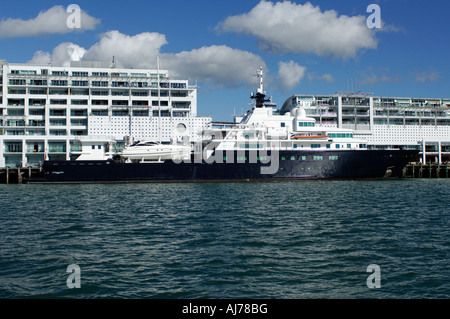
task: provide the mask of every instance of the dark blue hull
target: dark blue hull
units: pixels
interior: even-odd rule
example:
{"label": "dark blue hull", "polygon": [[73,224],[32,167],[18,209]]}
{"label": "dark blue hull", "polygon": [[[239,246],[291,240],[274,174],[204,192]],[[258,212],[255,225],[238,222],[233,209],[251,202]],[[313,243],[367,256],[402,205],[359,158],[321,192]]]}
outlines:
{"label": "dark blue hull", "polygon": [[[78,183],[101,182],[189,182],[212,181],[268,181],[322,179],[375,179],[387,177],[401,177],[403,168],[409,163],[416,160],[419,151],[407,150],[350,150],[348,151],[282,151],[259,158],[257,153],[246,152],[244,156],[235,152],[229,155],[234,159],[239,159],[245,162],[230,161],[230,156],[208,164],[204,161],[176,163],[169,161],[161,163],[125,163],[113,161],[48,161],[44,163],[42,177],[29,179],[28,183]],[[268,163],[267,158],[273,159]],[[226,162],[219,163],[222,159]]]}

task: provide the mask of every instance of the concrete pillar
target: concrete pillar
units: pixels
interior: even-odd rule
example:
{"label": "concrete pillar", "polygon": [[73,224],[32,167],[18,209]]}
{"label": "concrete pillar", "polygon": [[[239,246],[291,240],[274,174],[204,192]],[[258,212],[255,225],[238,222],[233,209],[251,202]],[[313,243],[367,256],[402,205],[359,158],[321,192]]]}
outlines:
{"label": "concrete pillar", "polygon": [[439,140],[438,145],[438,163],[441,164],[442,164],[442,144]]}
{"label": "concrete pillar", "polygon": [[21,159],[22,164],[21,167],[26,167],[27,161],[27,155],[26,157],[27,149],[27,143],[26,139],[23,139],[22,142],[22,161]]}
{"label": "concrete pillar", "polygon": [[18,170],[17,175],[18,173],[17,180],[18,184],[22,184],[23,180],[22,173],[20,168],[18,168]]}
{"label": "concrete pillar", "polygon": [[3,138],[2,140],[0,137],[0,168],[3,167],[7,166],[6,165],[3,152],[4,144]]}
{"label": "concrete pillar", "polygon": [[66,161],[70,161],[70,141],[68,137],[66,140]]}
{"label": "concrete pillar", "polygon": [[425,140],[423,140],[422,145],[423,151],[422,160],[422,164],[426,164],[426,145]]}
{"label": "concrete pillar", "polygon": [[342,96],[339,96],[338,99],[338,128],[342,128]]}
{"label": "concrete pillar", "polygon": [[369,116],[370,130],[373,131],[374,121],[374,108],[373,97],[370,97],[369,110]]}

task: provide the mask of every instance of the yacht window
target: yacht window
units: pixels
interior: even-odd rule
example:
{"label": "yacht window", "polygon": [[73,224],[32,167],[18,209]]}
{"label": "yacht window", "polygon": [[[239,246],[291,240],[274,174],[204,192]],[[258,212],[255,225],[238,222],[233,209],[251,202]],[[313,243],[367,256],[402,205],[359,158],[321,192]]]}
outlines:
{"label": "yacht window", "polygon": [[281,124],[281,127],[285,127],[286,125],[283,121]]}

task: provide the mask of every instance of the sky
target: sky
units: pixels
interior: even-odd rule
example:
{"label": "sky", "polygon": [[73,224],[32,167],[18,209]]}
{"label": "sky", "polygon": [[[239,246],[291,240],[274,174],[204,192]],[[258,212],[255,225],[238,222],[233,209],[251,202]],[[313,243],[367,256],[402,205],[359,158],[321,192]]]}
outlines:
{"label": "sky", "polygon": [[[372,93],[376,96],[450,98],[450,25],[448,21],[450,2],[439,0],[314,0],[308,1],[215,0],[77,1],[1,1],[0,17],[0,58],[12,63],[67,65],[73,60],[110,61],[115,56],[118,67],[155,68],[158,56],[161,68],[169,71],[170,78],[189,79],[191,84],[198,84],[198,115],[212,116],[214,121],[232,121],[232,114],[246,112],[251,106],[250,93],[256,90],[258,81],[255,75],[258,68],[263,66],[266,92],[280,108],[285,100],[295,94],[333,94],[339,91],[359,91]],[[378,5],[376,9],[367,10],[370,5]],[[76,8],[80,9],[78,17]]]}

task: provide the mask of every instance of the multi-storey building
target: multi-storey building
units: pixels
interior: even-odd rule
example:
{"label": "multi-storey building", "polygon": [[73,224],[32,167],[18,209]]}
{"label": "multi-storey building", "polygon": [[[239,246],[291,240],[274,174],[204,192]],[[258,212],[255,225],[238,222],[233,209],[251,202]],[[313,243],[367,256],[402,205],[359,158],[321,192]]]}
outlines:
{"label": "multi-storey building", "polygon": [[118,152],[123,144],[124,137],[142,138],[168,143],[176,132],[181,131],[193,141],[202,128],[211,126],[211,117],[197,117],[197,89],[186,80],[169,79],[168,70],[130,69],[119,69],[108,63],[96,62],[73,62],[70,67],[57,67],[45,65],[10,64],[0,59],[0,167],[11,166],[35,166],[47,159],[54,160],[66,160],[75,159],[81,152],[81,139],[114,140]]}
{"label": "multi-storey building", "polygon": [[293,107],[300,106],[304,107],[308,116],[315,118],[318,126],[348,128],[355,130],[355,137],[366,138],[369,148],[387,149],[392,148],[410,148],[425,149],[421,156],[422,161],[444,162],[450,160],[450,98],[445,99],[437,98],[415,98],[373,97],[370,93],[356,92],[339,92],[333,95],[295,95],[287,99],[280,111],[282,113],[290,111]]}

